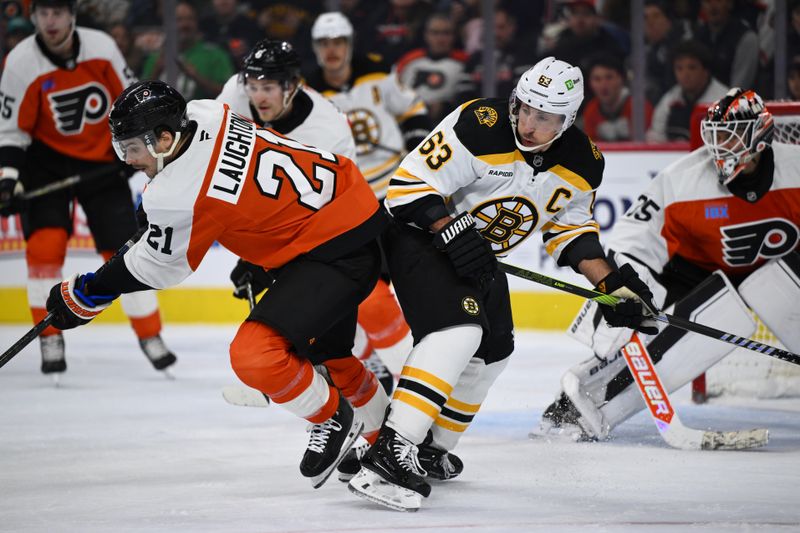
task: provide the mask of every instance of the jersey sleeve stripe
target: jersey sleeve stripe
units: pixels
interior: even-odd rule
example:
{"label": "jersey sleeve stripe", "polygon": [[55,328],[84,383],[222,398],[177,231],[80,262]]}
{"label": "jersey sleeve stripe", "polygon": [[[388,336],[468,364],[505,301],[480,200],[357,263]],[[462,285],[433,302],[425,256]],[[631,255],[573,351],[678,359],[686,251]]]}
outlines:
{"label": "jersey sleeve stripe", "polygon": [[362,173],[367,179],[372,178],[380,174],[390,168],[396,165],[400,159],[400,155],[397,156],[391,156],[388,160],[377,166],[366,169],[362,169]]}
{"label": "jersey sleeve stripe", "polygon": [[439,194],[433,187],[427,186],[411,188],[406,188],[399,190],[394,188],[390,187],[387,193],[387,197],[389,200],[393,200],[410,195],[414,195],[420,197],[430,193]]}
{"label": "jersey sleeve stripe", "polygon": [[543,226],[542,231],[548,230],[554,230],[555,233],[561,233],[565,231],[571,231],[582,228],[587,227],[593,227],[599,231],[599,224],[595,221],[580,225],[566,225],[550,222],[548,227],[545,229]]}
{"label": "jersey sleeve stripe", "polygon": [[548,169],[548,171],[557,175],[566,182],[582,191],[588,192],[594,189],[584,178],[572,171],[560,165],[556,165]]}
{"label": "jersey sleeve stripe", "polygon": [[383,79],[387,77],[387,74],[383,72],[376,72],[357,77],[353,83],[353,87],[354,87],[360,84],[367,83],[374,81],[378,81]]}
{"label": "jersey sleeve stripe", "polygon": [[518,161],[524,161],[524,158],[518,150],[511,152],[495,154],[478,155],[476,158],[487,164],[495,166],[508,165]]}
{"label": "jersey sleeve stripe", "polygon": [[554,237],[546,242],[546,250],[549,255],[553,256],[557,248],[581,234],[592,232],[594,233],[598,233],[597,229],[591,227],[587,227],[579,231],[569,232],[565,234]]}
{"label": "jersey sleeve stripe", "polygon": [[[407,179],[412,181],[416,184],[423,182],[423,180],[412,174],[408,171],[402,167],[398,167],[394,174],[394,178],[400,178]],[[399,179],[398,182],[399,185]]]}

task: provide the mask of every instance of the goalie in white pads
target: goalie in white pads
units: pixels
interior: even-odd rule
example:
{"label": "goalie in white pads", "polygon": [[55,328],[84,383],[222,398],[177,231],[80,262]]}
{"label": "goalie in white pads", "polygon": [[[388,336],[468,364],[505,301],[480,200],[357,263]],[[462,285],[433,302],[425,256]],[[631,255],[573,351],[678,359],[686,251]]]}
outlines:
{"label": "goalie in white pads", "polygon": [[497,270],[495,254],[503,255],[539,229],[547,250],[560,265],[573,267],[601,290],[627,299],[616,307],[605,309],[610,322],[637,328],[645,325],[645,314],[656,310],[649,290],[632,269],[614,270],[606,261],[592,214],[594,194],[602,179],[604,158],[587,136],[573,124],[583,97],[583,79],[579,69],[549,56],[523,74],[509,100],[479,99],[463,104],[447,116],[424,141],[405,158],[391,180],[385,204],[394,218],[384,235],[384,247],[396,290],[416,343],[407,361],[378,440],[362,459],[362,468],[348,485],[353,493],[398,510],[415,511],[430,491],[418,446],[452,450],[478,411],[491,386],[506,365],[513,348],[513,325],[506,276]]}
{"label": "goalie in white pads", "polygon": [[[673,314],[748,338],[756,331],[751,309],[789,350],[800,351],[800,329],[790,321],[800,294],[800,146],[772,142],[774,120],[756,92],[734,89],[710,107],[701,127],[704,146],[662,170],[615,228],[608,242],[609,257],[618,264],[630,264],[649,285],[659,306],[674,306]],[[562,390],[543,414],[539,429],[541,433],[566,433],[578,439],[604,439],[608,432],[644,407],[619,349],[631,339],[630,329],[610,329],[602,321],[596,304],[589,302],[580,310],[568,333],[592,348],[596,356],[570,369],[561,379]],[[681,387],[733,351],[736,347],[671,327],[645,340],[665,387],[671,392]]]}

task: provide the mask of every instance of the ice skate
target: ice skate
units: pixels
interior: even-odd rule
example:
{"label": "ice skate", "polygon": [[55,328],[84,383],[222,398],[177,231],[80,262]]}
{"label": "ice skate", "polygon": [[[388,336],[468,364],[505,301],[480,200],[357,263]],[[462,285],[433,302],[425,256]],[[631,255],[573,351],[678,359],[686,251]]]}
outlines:
{"label": "ice skate", "polygon": [[163,371],[168,378],[175,379],[167,369],[177,361],[176,356],[167,348],[159,334],[155,336],[143,339],[139,339],[139,344],[143,352],[156,370]]}
{"label": "ice skate", "polygon": [[323,423],[310,425],[308,429],[310,434],[308,446],[300,465],[300,471],[303,476],[311,478],[312,486],[317,489],[324,484],[333,471],[351,448],[363,429],[363,422],[356,420],[351,405],[340,395],[339,408],[333,416]]}
{"label": "ice skate", "polygon": [[412,512],[417,511],[421,505],[422,499],[430,494],[431,487],[423,478],[428,474],[419,463],[417,446],[388,427],[383,427],[375,444],[370,448],[362,459],[362,468],[350,481],[348,485],[349,490],[360,497],[399,511]]}
{"label": "ice skate", "polygon": [[59,333],[58,334],[39,337],[42,360],[41,367],[41,372],[45,374],[50,374],[55,384],[58,385],[60,374],[66,371],[65,350],[63,334]]}
{"label": "ice skate", "polygon": [[387,395],[391,396],[394,386],[394,378],[392,374],[383,362],[377,352],[373,351],[370,356],[362,361],[365,367],[374,374],[384,389]]}
{"label": "ice skate", "polygon": [[463,463],[461,459],[454,454],[436,447],[432,443],[432,433],[429,431],[425,441],[418,446],[418,459],[421,466],[427,473],[427,477],[434,479],[443,481],[452,479],[458,476],[463,470]]}
{"label": "ice skate", "polygon": [[579,422],[581,415],[567,395],[562,392],[557,399],[546,408],[542,415],[539,425],[528,434],[530,438],[542,437],[560,439],[578,442],[590,442],[596,440],[587,434],[582,428]]}

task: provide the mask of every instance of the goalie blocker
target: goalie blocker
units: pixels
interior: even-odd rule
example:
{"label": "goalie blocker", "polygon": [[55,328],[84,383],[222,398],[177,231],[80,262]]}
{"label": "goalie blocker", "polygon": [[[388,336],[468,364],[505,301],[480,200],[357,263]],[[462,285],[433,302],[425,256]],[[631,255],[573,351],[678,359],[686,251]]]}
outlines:
{"label": "goalie blocker", "polygon": [[[632,331],[628,329],[610,328],[603,322],[596,302],[587,302],[568,330],[568,334],[592,348],[595,356],[569,369],[561,381],[562,388],[553,404],[545,410],[537,433],[565,433],[575,439],[605,439],[611,430],[645,407],[631,376],[620,350],[631,338]],[[793,350],[800,348],[800,331],[790,323],[791,310],[800,296],[800,255],[795,252],[779,260],[770,261],[745,279],[737,291],[722,271],[717,271],[672,306],[671,313],[690,320],[734,332],[743,337],[750,337],[757,330],[750,309],[757,314],[787,348]],[[675,391],[734,351],[735,347],[668,326],[655,336],[641,335],[668,392]],[[658,304],[664,299],[665,291],[642,265],[629,261],[652,288]],[[614,259],[625,261],[627,257],[617,254]]]}

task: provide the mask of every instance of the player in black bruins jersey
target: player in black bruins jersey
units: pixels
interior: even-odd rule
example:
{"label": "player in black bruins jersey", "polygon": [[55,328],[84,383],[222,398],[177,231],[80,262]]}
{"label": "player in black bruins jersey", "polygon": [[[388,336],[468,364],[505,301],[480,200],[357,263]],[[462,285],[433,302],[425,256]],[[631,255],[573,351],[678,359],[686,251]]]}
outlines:
{"label": "player in black bruins jersey", "polygon": [[606,261],[592,213],[595,190],[600,185],[604,164],[602,155],[586,135],[573,124],[583,97],[583,79],[579,69],[549,56],[522,75],[507,103],[498,99],[479,99],[462,105],[443,120],[423,142],[405,158],[391,180],[385,204],[394,219],[383,239],[391,276],[416,343],[404,367],[386,419],[377,440],[362,459],[362,467],[348,486],[357,495],[397,510],[416,510],[431,491],[417,446],[439,450],[441,456],[452,450],[478,411],[490,387],[506,365],[513,348],[513,326],[507,279],[497,268],[496,255],[505,255],[536,230],[541,230],[547,251],[562,266],[571,266],[600,290],[627,299],[615,308],[604,308],[604,316],[611,325],[650,330],[654,325],[646,316],[656,311],[650,291],[630,267],[617,270]]}

